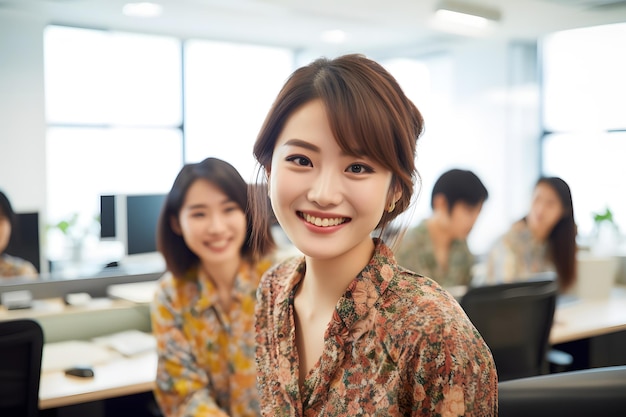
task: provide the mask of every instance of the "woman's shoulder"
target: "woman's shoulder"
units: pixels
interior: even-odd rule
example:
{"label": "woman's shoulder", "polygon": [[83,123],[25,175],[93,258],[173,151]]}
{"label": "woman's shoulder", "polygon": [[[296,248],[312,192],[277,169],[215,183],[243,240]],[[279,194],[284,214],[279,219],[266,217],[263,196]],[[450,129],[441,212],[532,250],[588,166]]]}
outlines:
{"label": "woman's shoulder", "polygon": [[379,312],[385,319],[377,321],[386,328],[380,333],[384,338],[383,342],[390,349],[404,350],[403,346],[423,346],[423,342],[427,337],[429,344],[444,343],[449,344],[452,340],[459,339],[452,344],[460,347],[475,337],[472,326],[458,303],[450,293],[436,282],[426,277],[407,271],[401,271],[397,276],[396,282],[389,288],[390,292],[384,299]]}
{"label": "woman's shoulder", "polygon": [[272,265],[266,270],[261,279],[261,286],[266,289],[272,288],[276,289],[286,287],[289,281],[295,277],[297,272],[304,269],[304,260],[303,256],[294,256],[282,260]]}
{"label": "woman's shoulder", "polygon": [[389,288],[397,299],[398,307],[405,311],[405,314],[433,315],[446,314],[445,311],[450,309],[457,310],[458,303],[450,293],[434,280],[430,278],[400,267],[392,284]]}
{"label": "woman's shoulder", "polygon": [[29,277],[34,277],[38,275],[37,271],[32,263],[24,259],[10,255],[5,253],[0,255],[0,276],[4,276],[8,277],[12,276]]}
{"label": "woman's shoulder", "polygon": [[167,271],[161,275],[157,281],[157,286],[156,293],[157,297],[165,297],[174,300],[179,300],[192,297],[197,293],[198,283],[196,274],[190,271],[183,277],[177,277],[171,271]]}

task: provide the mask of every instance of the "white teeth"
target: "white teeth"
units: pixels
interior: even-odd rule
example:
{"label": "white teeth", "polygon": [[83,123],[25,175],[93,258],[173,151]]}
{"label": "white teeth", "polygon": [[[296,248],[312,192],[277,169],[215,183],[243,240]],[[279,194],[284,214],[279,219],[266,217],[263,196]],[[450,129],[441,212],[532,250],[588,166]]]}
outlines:
{"label": "white teeth", "polygon": [[323,218],[315,217],[304,213],[304,217],[306,221],[319,227],[335,226],[343,223],[347,220],[344,218]]}
{"label": "white teeth", "polygon": [[218,242],[215,242],[209,243],[209,247],[211,247],[217,249],[222,249],[227,246],[228,242],[229,241],[222,241]]}

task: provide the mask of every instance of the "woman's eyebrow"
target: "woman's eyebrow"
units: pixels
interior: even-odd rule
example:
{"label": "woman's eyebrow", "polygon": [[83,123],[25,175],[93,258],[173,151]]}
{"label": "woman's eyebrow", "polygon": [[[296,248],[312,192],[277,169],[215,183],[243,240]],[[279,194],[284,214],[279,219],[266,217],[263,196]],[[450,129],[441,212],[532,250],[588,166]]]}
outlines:
{"label": "woman's eyebrow", "polygon": [[283,146],[292,146],[301,147],[318,153],[322,150],[319,147],[313,144],[303,140],[294,138],[289,140],[285,142]]}

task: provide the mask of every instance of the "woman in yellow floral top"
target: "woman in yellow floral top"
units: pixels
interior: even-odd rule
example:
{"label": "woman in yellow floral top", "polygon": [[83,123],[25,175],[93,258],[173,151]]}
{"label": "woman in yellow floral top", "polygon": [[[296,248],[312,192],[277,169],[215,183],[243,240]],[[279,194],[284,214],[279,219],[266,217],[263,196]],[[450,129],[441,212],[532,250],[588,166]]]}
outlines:
{"label": "woman in yellow floral top", "polygon": [[199,163],[185,165],[178,175],[165,201],[158,224],[158,247],[165,259],[168,272],[161,278],[151,311],[152,329],[157,339],[158,366],[155,396],[165,416],[221,416],[242,417],[259,416],[259,403],[256,387],[254,320],[255,295],[260,277],[271,265],[265,257],[273,249],[274,243],[268,228],[256,251],[250,246],[251,218],[247,209],[247,185],[233,166],[220,159],[208,158]]}
{"label": "woman in yellow floral top", "polygon": [[[390,248],[380,239],[387,224],[407,208],[411,200],[416,172],[414,163],[416,143],[423,129],[422,116],[385,68],[361,55],[345,55],[332,60],[321,58],[294,72],[278,95],[255,142],[254,155],[268,178],[271,204],[282,228],[304,256],[281,262],[265,274],[259,287],[256,316],[258,383],[262,414],[266,416],[497,416],[497,375],[490,351],[457,302],[436,282],[398,266]],[[255,239],[263,239],[262,198],[255,198]]]}

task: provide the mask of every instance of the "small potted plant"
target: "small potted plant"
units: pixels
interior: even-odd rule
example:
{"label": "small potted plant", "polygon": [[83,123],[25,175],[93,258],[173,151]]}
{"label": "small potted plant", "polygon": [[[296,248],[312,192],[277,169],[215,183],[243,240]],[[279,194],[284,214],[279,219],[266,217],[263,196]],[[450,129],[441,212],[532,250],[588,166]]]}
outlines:
{"label": "small potted plant", "polygon": [[596,255],[615,255],[619,241],[619,230],[614,220],[612,211],[607,207],[603,213],[593,213],[594,227],[593,241],[591,248],[592,252]]}

